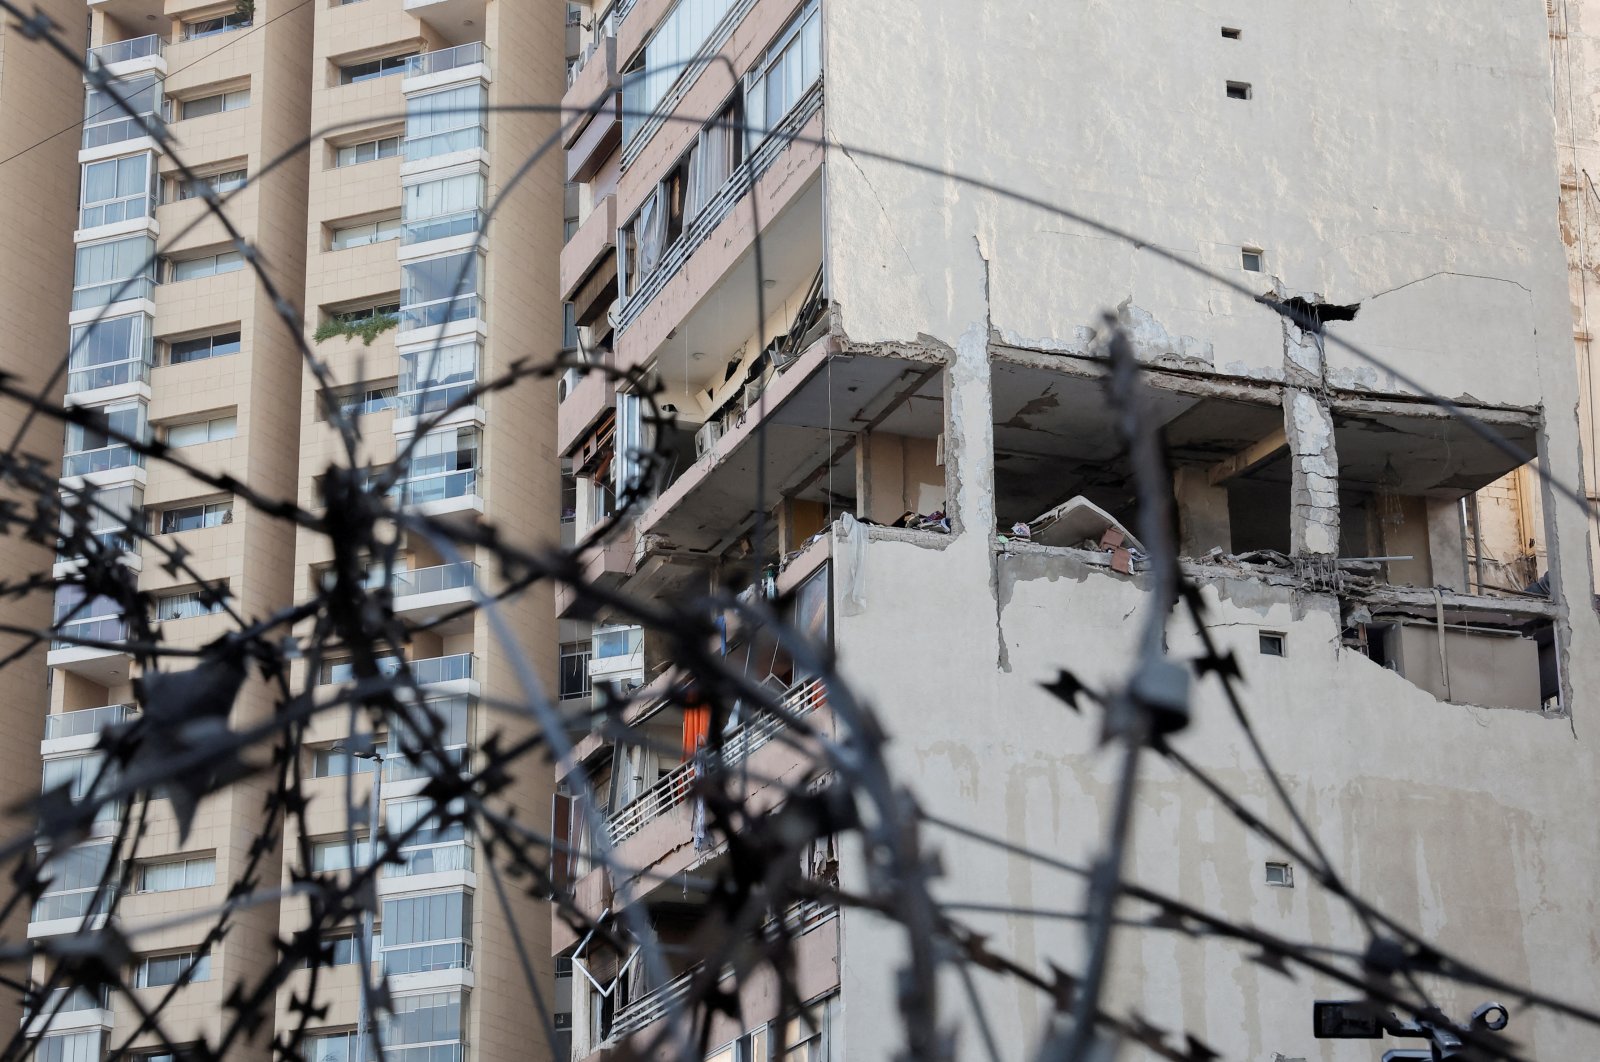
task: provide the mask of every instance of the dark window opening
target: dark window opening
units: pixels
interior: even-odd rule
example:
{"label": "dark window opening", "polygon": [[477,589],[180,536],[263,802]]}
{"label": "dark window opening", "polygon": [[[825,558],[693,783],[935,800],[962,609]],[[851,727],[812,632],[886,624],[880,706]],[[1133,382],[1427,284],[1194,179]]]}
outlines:
{"label": "dark window opening", "polygon": [[1248,100],[1252,98],[1252,87],[1249,83],[1229,81],[1226,85],[1226,94],[1229,99]]}
{"label": "dark window opening", "polygon": [[1259,635],[1259,650],[1262,656],[1286,657],[1286,635],[1282,633],[1262,631]]}

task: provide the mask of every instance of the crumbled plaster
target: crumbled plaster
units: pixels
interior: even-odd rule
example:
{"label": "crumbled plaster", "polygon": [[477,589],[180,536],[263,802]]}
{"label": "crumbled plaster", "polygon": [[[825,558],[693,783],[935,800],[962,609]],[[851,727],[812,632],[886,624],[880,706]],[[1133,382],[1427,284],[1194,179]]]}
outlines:
{"label": "crumbled plaster", "polygon": [[1295,389],[1286,393],[1284,406],[1286,435],[1289,443],[1292,470],[1291,499],[1291,545],[1295,556],[1337,557],[1339,538],[1338,464],[1331,411],[1311,392]]}
{"label": "crumbled plaster", "polygon": [[1119,304],[1117,314],[1118,322],[1126,333],[1136,355],[1141,362],[1176,363],[1183,367],[1210,370],[1214,367],[1215,351],[1211,342],[1190,336],[1174,336],[1148,311],[1136,305],[1129,299]]}

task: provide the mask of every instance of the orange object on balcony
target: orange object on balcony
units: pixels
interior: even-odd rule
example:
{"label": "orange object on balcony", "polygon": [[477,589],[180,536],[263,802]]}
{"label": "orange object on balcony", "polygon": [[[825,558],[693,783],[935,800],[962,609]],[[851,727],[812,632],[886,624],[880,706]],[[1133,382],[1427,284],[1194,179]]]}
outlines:
{"label": "orange object on balcony", "polygon": [[694,757],[695,753],[708,743],[711,717],[711,709],[707,706],[686,709],[683,716],[682,733],[682,761],[686,762]]}

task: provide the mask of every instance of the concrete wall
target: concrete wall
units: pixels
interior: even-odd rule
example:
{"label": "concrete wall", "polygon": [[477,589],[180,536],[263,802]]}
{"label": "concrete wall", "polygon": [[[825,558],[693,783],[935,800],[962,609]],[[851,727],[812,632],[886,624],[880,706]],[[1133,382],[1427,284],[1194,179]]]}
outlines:
{"label": "concrete wall", "polygon": [[[1131,324],[1141,356],[1189,370],[1298,383],[1306,367],[1277,317],[1250,297],[1270,290],[1362,305],[1355,321],[1333,324],[1316,385],[1385,394],[1412,389],[1334,342],[1353,339],[1429,389],[1501,405],[1545,406],[1543,457],[1563,483],[1581,481],[1564,266],[1553,203],[1557,185],[1544,8],[1534,4],[1353,4],[1289,12],[1267,4],[981,5],[903,0],[834,0],[824,5],[829,153],[826,166],[830,287],[851,341],[928,340],[951,348],[946,457],[957,536],[872,542],[865,552],[866,607],[845,609],[852,560],[838,559],[837,641],[845,672],[884,713],[893,765],[930,811],[1071,861],[1094,855],[1115,770],[1097,751],[1098,719],[1073,714],[1038,688],[1062,666],[1099,685],[1122,677],[1146,595],[1140,583],[1038,548],[995,553],[989,343],[1084,354],[1107,311]],[[1513,980],[1580,1001],[1600,989],[1591,955],[1594,752],[1584,729],[1599,658],[1585,513],[1544,491],[1543,508],[1572,719],[1449,705],[1341,645],[1335,599],[1240,578],[1205,587],[1216,637],[1240,652],[1260,736],[1310,826],[1355,889],[1430,939]],[[1311,1000],[1338,993],[1328,982],[1282,979],[1228,945],[1135,930],[1120,937],[1109,1005],[1199,1035],[1226,1058],[1370,1059],[1373,1045],[1317,1045],[1308,1035]],[[1264,885],[1263,862],[1283,858],[1162,763],[1147,762],[1130,875],[1229,918],[1316,943],[1361,949],[1366,936],[1339,903],[1303,877],[1293,890]],[[844,915],[844,1058],[885,1058],[896,1036],[891,968],[900,942],[872,915]],[[937,834],[943,897],[1072,911],[1082,906],[1080,883]],[[1182,748],[1276,827],[1288,828],[1212,683],[1201,685]],[[1036,968],[1077,964],[1080,929],[1066,921],[974,918],[998,947]],[[1039,995],[980,975],[981,996],[1008,1059],[1035,1045],[1049,1006]],[[1600,1042],[1593,1030],[1514,1008],[1510,1033],[1534,1057],[1590,1056]],[[872,157],[875,150],[958,172],[1089,215],[1138,235],[1131,246],[1053,212]],[[1248,296],[1162,261],[1157,247],[1245,286]],[[1258,656],[1257,630],[1287,631],[1287,659]],[[1482,994],[1445,988],[1438,999],[1453,1014],[1482,1002]],[[1194,654],[1195,636],[1177,623],[1168,638],[1174,657]],[[1265,273],[1240,268],[1244,247],[1264,251]],[[884,35],[917,44],[882,62]],[[1226,81],[1250,82],[1251,100],[1228,99]],[[966,1007],[954,982],[944,998],[954,1012]],[[966,1021],[961,1056],[980,1050]]]}

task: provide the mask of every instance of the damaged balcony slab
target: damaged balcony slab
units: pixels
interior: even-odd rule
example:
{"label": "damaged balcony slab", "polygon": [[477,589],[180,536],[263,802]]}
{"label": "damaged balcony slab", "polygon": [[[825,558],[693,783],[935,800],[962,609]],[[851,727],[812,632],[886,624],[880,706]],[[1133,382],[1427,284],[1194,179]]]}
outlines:
{"label": "damaged balcony slab", "polygon": [[767,432],[764,506],[770,507],[783,498],[803,500],[836,512],[854,512],[857,489],[857,472],[836,464],[855,447],[859,433],[870,431],[923,441],[930,451],[945,428],[940,359],[913,360],[874,353],[841,354],[838,339],[824,335],[770,383],[760,401],[665,490],[640,517],[639,533],[659,535],[681,548],[715,552],[739,537],[755,522],[759,470],[757,436],[763,423]]}

